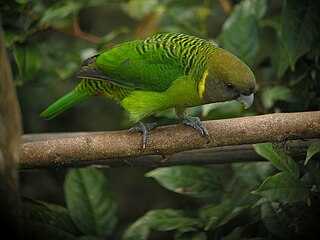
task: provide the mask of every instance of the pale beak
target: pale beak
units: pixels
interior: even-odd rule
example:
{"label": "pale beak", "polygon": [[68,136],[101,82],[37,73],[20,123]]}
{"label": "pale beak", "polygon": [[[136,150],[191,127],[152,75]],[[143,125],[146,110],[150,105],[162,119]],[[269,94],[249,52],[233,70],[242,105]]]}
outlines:
{"label": "pale beak", "polygon": [[237,102],[238,101],[242,104],[243,104],[245,109],[249,108],[252,104],[254,100],[254,94],[252,94],[248,96],[246,96],[242,94],[239,94],[241,95],[237,98]]}

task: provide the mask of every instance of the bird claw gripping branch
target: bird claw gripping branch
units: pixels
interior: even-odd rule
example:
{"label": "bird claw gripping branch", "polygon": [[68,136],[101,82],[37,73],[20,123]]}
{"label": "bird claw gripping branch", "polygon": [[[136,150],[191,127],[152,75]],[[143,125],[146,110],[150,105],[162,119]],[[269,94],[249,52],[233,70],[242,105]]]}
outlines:
{"label": "bird claw gripping branch", "polygon": [[136,126],[129,129],[129,132],[140,131],[142,132],[142,146],[141,150],[143,153],[146,148],[147,141],[148,137],[148,131],[153,129],[157,127],[157,123],[147,123],[145,124],[141,122],[138,122]]}

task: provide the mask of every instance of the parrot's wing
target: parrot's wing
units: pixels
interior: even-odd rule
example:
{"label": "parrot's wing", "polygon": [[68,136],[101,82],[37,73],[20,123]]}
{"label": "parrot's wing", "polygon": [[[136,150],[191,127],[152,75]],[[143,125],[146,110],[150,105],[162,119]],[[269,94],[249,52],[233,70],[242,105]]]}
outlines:
{"label": "parrot's wing", "polygon": [[77,77],[80,78],[88,78],[94,80],[101,80],[113,83],[118,86],[126,88],[130,88],[131,89],[136,87],[132,84],[116,80],[117,79],[113,79],[105,75],[104,73],[97,69],[92,67],[85,67],[87,68],[83,68],[77,73]]}
{"label": "parrot's wing", "polygon": [[171,55],[168,54],[168,48],[172,49],[174,47],[162,42],[147,42],[139,40],[133,42],[125,43],[117,46],[103,53],[95,58],[95,63],[83,67],[78,73],[78,77],[100,80],[111,82],[118,86],[126,88],[153,91],[164,91],[170,87],[177,78],[185,74],[183,65],[181,59],[170,52]]}

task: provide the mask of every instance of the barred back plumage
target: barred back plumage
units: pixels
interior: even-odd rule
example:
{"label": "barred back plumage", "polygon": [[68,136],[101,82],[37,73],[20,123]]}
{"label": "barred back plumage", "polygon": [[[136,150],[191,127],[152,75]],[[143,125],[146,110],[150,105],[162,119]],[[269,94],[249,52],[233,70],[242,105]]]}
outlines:
{"label": "barred back plumage", "polygon": [[170,33],[168,34],[158,34],[154,36],[148,38],[144,40],[142,44],[137,46],[138,50],[142,53],[144,53],[149,50],[156,50],[161,48],[165,51],[163,56],[169,59],[176,58],[180,60],[182,65],[184,68],[184,72],[186,75],[190,73],[194,74],[196,79],[200,80],[209,58],[213,55],[211,54],[218,48],[206,40],[184,34]]}
{"label": "barred back plumage", "polygon": [[[107,51],[105,56],[96,55],[86,60],[83,66],[83,71],[90,70],[89,75],[92,74],[94,69],[90,68],[91,64],[95,64],[96,60],[102,59],[102,64],[105,64],[108,59],[113,58],[117,61],[119,59],[120,64],[117,70],[123,69],[122,73],[113,74],[112,66],[103,65],[104,69],[109,69],[104,74],[109,75],[111,81],[101,81],[84,78],[77,87],[75,91],[86,91],[93,95],[107,95],[119,101],[126,97],[132,90],[117,84],[117,80],[112,79],[119,77],[126,82],[131,77],[132,89],[143,89],[144,81],[153,81],[154,90],[159,91],[165,91],[172,83],[175,79],[182,75],[191,75],[195,82],[195,86],[201,80],[205,70],[208,68],[209,59],[217,47],[205,40],[196,37],[183,34],[169,33],[171,34],[158,34],[150,37],[144,40],[137,40],[130,43],[130,45],[117,45],[124,50],[127,46],[143,58],[155,59],[151,62],[157,65],[156,70],[152,70],[152,64],[147,67],[142,65],[140,70],[145,71],[138,76],[134,75],[135,65],[131,62],[130,58],[136,59],[132,51],[129,55],[122,54],[121,56],[117,56],[118,52],[111,52]],[[130,67],[132,72],[123,79],[119,74],[124,74]],[[171,62],[175,62],[175,70],[168,70],[167,66],[169,66]],[[169,65],[163,65],[164,62]]]}

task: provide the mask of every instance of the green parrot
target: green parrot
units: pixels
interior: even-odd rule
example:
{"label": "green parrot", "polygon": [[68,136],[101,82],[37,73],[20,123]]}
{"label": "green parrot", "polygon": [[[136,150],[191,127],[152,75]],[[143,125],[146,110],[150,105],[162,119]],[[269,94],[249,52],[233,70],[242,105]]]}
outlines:
{"label": "green parrot", "polygon": [[256,82],[254,75],[248,66],[236,56],[225,50],[216,46],[205,40],[189,35],[173,33],[157,34],[143,40],[137,40],[120,44],[102,53],[86,59],[76,77],[82,79],[78,85],[70,92],[59,99],[40,114],[43,119],[51,119],[72,106],[92,96],[105,96],[113,99],[121,105],[126,111],[130,113],[131,119],[137,126],[129,130],[142,130],[142,150],[146,148],[148,130],[153,129],[157,124],[144,124],[141,120],[157,112],[165,109],[174,108],[177,115],[181,120],[183,124],[193,127],[203,136],[209,138],[209,134],[199,118],[191,117],[186,114],[186,108],[205,104],[233,100],[238,100],[247,108],[251,106],[253,102]]}

